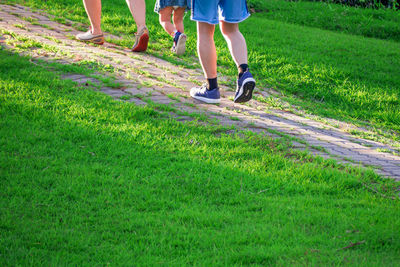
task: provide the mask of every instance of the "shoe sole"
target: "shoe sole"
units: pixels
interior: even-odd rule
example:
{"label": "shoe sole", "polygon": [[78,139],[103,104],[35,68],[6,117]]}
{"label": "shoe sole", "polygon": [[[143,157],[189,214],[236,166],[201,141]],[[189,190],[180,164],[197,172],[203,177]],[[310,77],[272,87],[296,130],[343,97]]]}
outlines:
{"label": "shoe sole", "polygon": [[80,41],[85,42],[89,42],[99,45],[103,45],[104,43],[104,37],[97,37],[95,38],[86,40],[77,38]]}
{"label": "shoe sole", "polygon": [[179,37],[175,50],[177,55],[181,55],[185,53],[186,46],[185,45],[187,37],[185,34],[181,34]]}
{"label": "shoe sole", "polygon": [[234,100],[235,103],[240,103],[247,102],[252,99],[252,93],[255,87],[255,80],[252,78],[247,78],[243,83],[242,87],[241,87],[238,95]]}
{"label": "shoe sole", "polygon": [[148,45],[149,35],[146,33],[144,33],[139,39],[139,41],[137,45],[130,50],[133,52],[142,52],[147,50]]}
{"label": "shoe sole", "polygon": [[98,45],[103,45],[104,43],[104,38],[98,38],[91,41],[91,42]]}
{"label": "shoe sole", "polygon": [[190,92],[191,97],[200,101],[204,102],[208,104],[216,104],[220,103],[220,99],[213,99],[202,97],[196,96],[191,93]]}

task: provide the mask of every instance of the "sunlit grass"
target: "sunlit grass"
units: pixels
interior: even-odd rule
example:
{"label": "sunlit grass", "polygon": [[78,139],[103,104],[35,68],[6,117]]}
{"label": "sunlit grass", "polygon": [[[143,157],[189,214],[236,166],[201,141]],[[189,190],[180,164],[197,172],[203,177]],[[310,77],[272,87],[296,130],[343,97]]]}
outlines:
{"label": "sunlit grass", "polygon": [[387,9],[359,8],[336,4],[329,3],[328,1],[321,2],[305,1],[294,1],[272,0],[267,1],[261,0],[249,0],[249,4],[257,13],[261,13],[264,18],[300,25],[309,26],[339,32],[344,32],[350,34],[376,38],[386,40],[400,41],[400,16],[396,10]]}

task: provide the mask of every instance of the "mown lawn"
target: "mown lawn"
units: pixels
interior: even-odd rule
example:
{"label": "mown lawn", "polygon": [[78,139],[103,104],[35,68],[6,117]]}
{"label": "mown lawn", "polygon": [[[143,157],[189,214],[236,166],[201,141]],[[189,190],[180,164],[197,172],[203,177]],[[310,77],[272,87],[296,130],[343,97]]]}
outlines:
{"label": "mown lawn", "polygon": [[161,265],[198,265],[203,266],[230,265],[374,265],[387,266],[400,264],[400,201],[391,199],[400,183],[384,180],[371,172],[337,166],[334,162],[313,158],[302,152],[291,151],[288,139],[275,140],[249,133],[234,135],[225,134],[226,129],[214,126],[204,127],[195,122],[181,123],[154,109],[114,100],[102,93],[76,86],[73,82],[59,79],[59,72],[65,68],[45,64],[35,65],[25,58],[0,50],[0,266],[49,265],[107,265],[138,266]]}
{"label": "mown lawn", "polygon": [[[358,125],[371,125],[378,133],[382,130],[393,130],[388,137],[399,141],[400,123],[400,74],[400,47],[398,38],[400,30],[400,13],[390,10],[377,10],[347,7],[333,4],[304,2],[287,2],[283,0],[260,1],[254,0],[249,2],[257,12],[240,26],[246,37],[249,49],[250,66],[258,81],[258,88],[273,88],[283,93],[284,99],[303,108],[308,112],[352,122]],[[157,16],[153,11],[154,1],[147,1],[147,21],[151,34],[151,44],[148,52],[179,64],[199,67],[196,55],[196,41],[195,24],[186,15],[185,24],[189,36],[188,45],[188,53],[178,60],[169,50],[171,40],[159,25]],[[103,1],[103,27],[105,31],[124,36],[124,40],[109,40],[128,47],[132,44],[132,35],[135,31],[135,25],[124,2]],[[38,1],[26,0],[9,0],[5,2],[16,2],[44,9],[52,14],[82,22],[89,23],[80,0],[65,1],[61,0]],[[233,86],[236,70],[221,34],[217,31],[216,40],[219,57],[220,73],[232,77]]]}
{"label": "mown lawn", "polygon": [[250,0],[249,5],[256,13],[261,13],[264,18],[317,28],[374,38],[386,40],[400,41],[400,16],[396,10],[385,9],[357,8],[344,5],[335,4],[324,2],[301,1],[263,0]]}

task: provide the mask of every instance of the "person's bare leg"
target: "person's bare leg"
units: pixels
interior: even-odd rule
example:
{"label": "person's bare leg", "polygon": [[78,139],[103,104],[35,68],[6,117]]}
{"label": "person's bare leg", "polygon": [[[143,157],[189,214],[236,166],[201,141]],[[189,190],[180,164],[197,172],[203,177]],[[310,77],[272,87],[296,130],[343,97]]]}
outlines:
{"label": "person's bare leg", "polygon": [[206,78],[208,79],[212,79],[217,77],[217,57],[215,45],[214,41],[214,37],[215,25],[210,24],[203,22],[197,22],[197,34],[198,32],[197,46],[200,62]]}
{"label": "person's bare leg", "polygon": [[167,33],[173,37],[174,33],[174,32],[176,29],[172,23],[171,22],[171,16],[173,11],[173,7],[166,7],[162,9],[161,9],[159,13],[159,21],[161,25]]}
{"label": "person's bare leg", "polygon": [[229,23],[221,21],[220,24],[220,28],[223,35],[227,43],[233,59],[237,66],[239,66],[242,64],[248,64],[247,47],[246,42],[243,36],[239,30],[239,27],[237,23]]}
{"label": "person's bare leg", "polygon": [[248,72],[248,66],[247,47],[246,42],[242,34],[240,33],[239,28],[237,23],[229,23],[221,21],[220,26],[221,31],[227,43],[233,59],[238,67],[238,78],[237,87],[234,100],[235,103],[241,103],[249,101],[252,99],[252,93],[255,87],[255,81],[250,72]]}
{"label": "person's bare leg", "polygon": [[126,2],[134,19],[137,26],[137,31],[138,33],[143,29],[141,28],[146,27],[146,21],[145,19],[146,15],[146,11],[145,0],[126,0]]}
{"label": "person's bare leg", "polygon": [[173,20],[174,26],[176,30],[182,33],[184,33],[184,27],[183,20],[185,13],[186,8],[182,7],[175,9],[173,15]]}
{"label": "person's bare leg", "polygon": [[91,32],[93,35],[97,35],[102,34],[101,25],[101,0],[83,0],[83,3],[91,25]]}

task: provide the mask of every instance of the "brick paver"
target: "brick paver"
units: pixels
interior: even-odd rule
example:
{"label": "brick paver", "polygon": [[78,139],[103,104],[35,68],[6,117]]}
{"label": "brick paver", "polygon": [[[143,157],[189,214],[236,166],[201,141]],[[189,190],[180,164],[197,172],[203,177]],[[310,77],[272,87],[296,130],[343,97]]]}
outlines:
{"label": "brick paver", "polygon": [[[35,58],[67,64],[84,60],[93,60],[102,64],[108,64],[114,68],[117,81],[123,84],[122,89],[114,89],[103,85],[99,79],[82,75],[68,75],[63,77],[85,85],[90,80],[90,84],[101,85],[101,91],[117,99],[122,99],[140,105],[146,105],[146,98],[156,103],[171,105],[179,111],[201,113],[212,119],[218,119],[219,124],[229,126],[234,125],[240,129],[245,129],[257,132],[264,132],[273,137],[277,137],[271,130],[292,136],[307,142],[308,146],[298,142],[293,142],[293,148],[298,149],[308,149],[314,154],[326,158],[334,158],[340,163],[373,167],[380,175],[400,180],[400,157],[383,151],[399,151],[391,145],[356,137],[348,133],[348,128],[366,132],[369,131],[347,123],[325,118],[323,123],[316,116],[306,115],[300,115],[276,109],[272,109],[267,104],[252,100],[247,105],[236,104],[231,101],[234,94],[231,89],[222,86],[223,96],[220,105],[208,105],[192,99],[189,95],[190,88],[197,85],[191,81],[202,82],[202,70],[183,69],[176,73],[172,71],[177,68],[171,63],[144,53],[135,54],[126,49],[113,44],[106,43],[102,46],[95,46],[79,42],[70,38],[79,32],[70,26],[75,23],[69,20],[65,25],[52,21],[50,16],[44,13],[32,12],[28,7],[18,6],[0,5],[0,30],[9,31],[55,48],[55,51],[45,51],[41,49],[32,49],[21,52]],[[256,94],[271,98],[278,93],[266,88],[257,88]],[[6,44],[6,38],[10,37],[5,34],[0,37],[0,44],[9,49],[13,49],[12,44]],[[33,25],[25,18],[36,18],[39,25]],[[193,118],[171,114],[181,120],[191,120]],[[117,40],[119,37],[106,34]]]}

